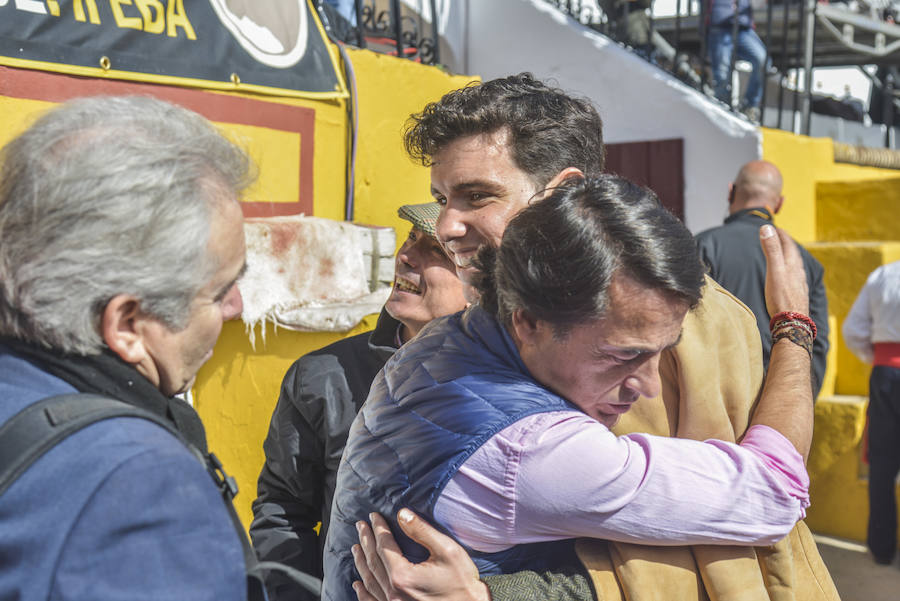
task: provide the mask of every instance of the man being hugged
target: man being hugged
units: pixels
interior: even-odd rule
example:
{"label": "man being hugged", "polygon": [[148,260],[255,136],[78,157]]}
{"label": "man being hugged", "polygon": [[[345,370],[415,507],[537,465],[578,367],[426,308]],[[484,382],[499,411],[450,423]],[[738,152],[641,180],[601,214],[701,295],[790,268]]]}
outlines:
{"label": "man being hugged", "polygon": [[[549,569],[574,560],[572,538],[583,536],[652,544],[771,544],[787,535],[808,504],[808,479],[804,466],[812,430],[812,405],[808,374],[812,330],[800,314],[807,311],[805,281],[797,252],[785,251],[773,228],[763,233],[771,256],[778,256],[771,295],[773,311],[798,311],[780,316],[772,367],[753,424],[739,445],[715,440],[701,442],[639,434],[616,437],[609,430],[639,397],[659,394],[658,366],[661,352],[678,344],[686,313],[698,304],[705,279],[691,235],[649,192],[615,176],[569,182],[519,213],[508,225],[498,250],[484,249],[474,264],[478,271],[472,279],[482,301],[465,312],[434,322],[387,364],[351,430],[341,467],[326,550],[324,596],[335,599],[351,598],[355,571],[349,548],[356,540],[356,523],[375,511],[392,517],[401,507],[411,507],[466,546],[482,574]],[[398,543],[412,561],[426,560],[426,550],[401,535]]]}

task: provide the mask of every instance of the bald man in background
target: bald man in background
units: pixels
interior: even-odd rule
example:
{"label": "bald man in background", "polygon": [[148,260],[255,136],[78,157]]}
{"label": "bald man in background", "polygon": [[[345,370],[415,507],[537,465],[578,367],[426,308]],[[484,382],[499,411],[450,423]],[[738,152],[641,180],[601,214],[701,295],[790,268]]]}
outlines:
{"label": "bald man in background", "polygon": [[[762,342],[764,363],[767,367],[772,344],[764,293],[766,266],[765,259],[758,241],[759,228],[773,218],[783,206],[782,175],[774,164],[760,159],[744,164],[734,182],[729,185],[729,215],[722,226],[703,231],[696,237],[702,260],[709,266],[711,277],[746,304],[756,315]],[[828,309],[823,280],[824,270],[821,264],[804,248],[798,244],[803,260],[809,291],[810,316],[816,324],[818,332],[813,348],[812,360],[813,382],[813,399],[817,397],[823,381],[828,347]]]}

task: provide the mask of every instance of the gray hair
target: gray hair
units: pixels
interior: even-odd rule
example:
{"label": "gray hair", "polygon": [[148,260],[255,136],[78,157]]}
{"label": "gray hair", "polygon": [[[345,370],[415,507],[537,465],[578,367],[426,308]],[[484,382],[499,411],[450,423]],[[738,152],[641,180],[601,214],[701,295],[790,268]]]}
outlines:
{"label": "gray hair", "polygon": [[115,295],[130,294],[139,299],[140,309],[175,331],[185,328],[193,300],[217,268],[216,257],[207,256],[210,220],[219,200],[237,196],[254,180],[253,166],[246,153],[223,137],[206,119],[190,111],[151,97],[84,97],[51,110],[0,150],[0,334],[49,348],[82,355],[99,353],[104,347],[99,326],[104,308]]}

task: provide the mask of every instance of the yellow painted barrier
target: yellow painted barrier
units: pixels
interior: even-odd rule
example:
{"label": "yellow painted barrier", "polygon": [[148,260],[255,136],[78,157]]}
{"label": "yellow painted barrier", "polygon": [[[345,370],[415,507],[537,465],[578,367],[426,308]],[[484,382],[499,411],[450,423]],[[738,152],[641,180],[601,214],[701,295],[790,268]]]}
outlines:
{"label": "yellow painted barrier", "polygon": [[837,367],[838,363],[837,358],[838,339],[837,337],[838,323],[836,318],[831,311],[828,318],[829,328],[829,347],[826,358],[826,368],[823,379],[818,398],[824,398],[832,396],[836,393]]}
{"label": "yellow painted barrier", "polygon": [[816,187],[819,182],[832,182],[873,180],[896,177],[900,174],[893,170],[839,163],[835,163],[833,141],[829,138],[812,138],[778,130],[763,128],[762,158],[776,164],[784,176],[785,205],[774,220],[776,224],[791,233],[794,238],[803,244],[821,239],[817,231]]}
{"label": "yellow painted barrier", "polygon": [[816,206],[817,240],[827,241],[900,241],[900,173],[896,172],[894,177],[860,181],[819,182],[816,187]]}
{"label": "yellow painted barrier", "polygon": [[826,138],[815,139],[776,130],[763,129],[763,158],[777,164],[784,176],[785,205],[774,221],[802,243],[824,265],[826,292],[829,300],[830,348],[824,385],[816,406],[814,439],[808,465],[811,479],[811,504],[807,522],[812,529],[820,533],[865,541],[868,515],[866,467],[861,461],[861,443],[864,429],[870,367],[857,359],[844,345],[840,328],[868,274],[880,265],[900,259],[900,221],[896,217],[900,196],[900,174],[897,170],[866,167],[834,161],[834,142]]}
{"label": "yellow painted barrier", "polygon": [[860,449],[865,421],[866,397],[852,396],[837,396],[819,400],[816,406],[813,444],[808,464],[812,484],[810,489],[811,505],[808,511],[807,524],[815,532],[861,541],[865,540],[868,512],[867,482],[860,473],[861,463]]}
{"label": "yellow painted barrier", "polygon": [[242,520],[248,528],[252,517],[251,503],[256,498],[256,481],[264,461],[262,446],[278,396],[282,378],[292,363],[303,354],[327,345],[341,338],[374,328],[375,317],[367,317],[359,326],[346,333],[301,333],[281,329],[276,332],[271,325],[267,325],[266,342],[261,342],[261,331],[257,327],[256,348],[251,347],[242,322],[235,321],[227,323],[214,350],[213,358],[200,370],[193,392],[195,405],[205,425],[210,448],[222,461],[228,473],[236,478],[240,491],[234,502]]}

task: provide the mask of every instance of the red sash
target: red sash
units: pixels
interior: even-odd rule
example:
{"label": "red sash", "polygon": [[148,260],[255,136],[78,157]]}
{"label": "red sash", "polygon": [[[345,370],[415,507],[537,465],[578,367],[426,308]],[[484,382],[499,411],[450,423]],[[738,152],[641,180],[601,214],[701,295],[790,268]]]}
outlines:
{"label": "red sash", "polygon": [[884,366],[900,368],[900,343],[888,342],[873,343],[874,357],[873,364],[877,366]]}

